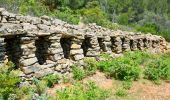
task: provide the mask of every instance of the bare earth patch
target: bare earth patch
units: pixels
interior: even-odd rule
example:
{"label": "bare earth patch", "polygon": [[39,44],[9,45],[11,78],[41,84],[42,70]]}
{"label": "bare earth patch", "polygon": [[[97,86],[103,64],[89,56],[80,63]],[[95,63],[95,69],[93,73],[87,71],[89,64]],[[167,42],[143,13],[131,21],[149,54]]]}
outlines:
{"label": "bare earth patch", "polygon": [[83,82],[85,83],[89,81],[93,81],[94,82],[101,88],[107,89],[111,89],[113,86],[113,81],[111,79],[107,79],[104,74],[105,73],[102,73],[98,71],[97,70],[96,74],[95,74],[92,76],[90,76],[84,79]]}
{"label": "bare earth patch", "polygon": [[[84,83],[85,83],[89,81],[93,81],[100,87],[104,89],[107,89],[113,91],[112,96],[109,97],[108,100],[169,100],[170,98],[170,83],[166,82],[163,82],[159,85],[157,85],[153,83],[150,81],[142,79],[138,81],[134,82],[133,81],[133,86],[128,91],[128,95],[124,97],[119,97],[114,95],[115,91],[122,86],[121,85],[122,82],[117,80],[111,79],[107,79],[104,73],[99,72],[99,70],[96,74],[93,75],[86,78],[81,81]],[[56,97],[56,90],[59,89],[69,86],[71,86],[71,84],[57,84],[52,88],[48,89],[48,93],[51,95]]]}
{"label": "bare earth patch", "polygon": [[134,82],[133,87],[129,90],[129,94],[133,96],[137,95],[136,96],[138,97],[135,97],[139,99],[137,100],[169,100],[170,96],[170,83],[162,82],[161,85],[156,85],[150,82],[145,83],[138,81],[140,82]]}

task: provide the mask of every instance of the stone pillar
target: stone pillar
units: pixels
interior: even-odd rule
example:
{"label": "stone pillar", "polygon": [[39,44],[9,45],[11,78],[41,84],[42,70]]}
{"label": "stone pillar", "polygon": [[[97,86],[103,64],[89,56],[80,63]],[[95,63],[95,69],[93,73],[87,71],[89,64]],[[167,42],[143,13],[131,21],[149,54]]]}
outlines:
{"label": "stone pillar", "polygon": [[149,37],[148,42],[148,48],[151,49],[152,49],[152,41]]}
{"label": "stone pillar", "polygon": [[57,73],[65,73],[65,72],[67,68],[66,64],[68,60],[64,58],[64,53],[61,45],[60,40],[62,36],[62,34],[56,33],[51,35],[50,35],[49,39],[51,43],[51,44],[48,50],[49,54],[49,60],[50,62],[54,62],[56,65],[54,69]]}
{"label": "stone pillar", "polygon": [[122,51],[130,51],[130,41],[129,37],[125,36],[121,39],[123,40],[122,43]]}
{"label": "stone pillar", "polygon": [[62,34],[51,34],[53,35],[49,36],[49,40],[51,43],[50,47],[48,49],[48,53],[49,53],[48,57],[49,63],[52,62],[58,62],[56,61],[60,60],[64,58],[64,54],[60,43],[60,40],[62,36]]}
{"label": "stone pillar", "polygon": [[83,49],[81,47],[83,41],[84,40],[76,37],[74,38],[73,39],[71,47],[70,55],[73,59],[74,61],[78,61],[83,59],[84,58]]}
{"label": "stone pillar", "polygon": [[139,41],[137,43],[137,47],[139,50],[143,50],[144,49],[144,45],[143,40],[144,39],[140,38],[136,41]]}
{"label": "stone pillar", "polygon": [[104,38],[102,37],[98,37],[98,41],[100,49],[100,52],[106,52],[106,45],[104,43]]}
{"label": "stone pillar", "polygon": [[113,39],[111,39],[112,41],[112,51],[119,54],[120,53],[122,53],[122,42],[120,37],[119,36],[110,37]]}
{"label": "stone pillar", "polygon": [[[64,49],[67,47],[62,48],[62,46],[61,42],[62,36],[66,36],[61,34],[56,34],[55,36],[55,40],[54,40],[54,36],[51,36],[51,40],[53,37],[53,41],[55,42],[53,42],[51,46],[53,46],[52,53],[53,51],[52,55],[53,53],[53,61],[56,62],[57,62],[57,64],[55,68],[54,67],[55,73],[60,74],[66,74],[70,73],[71,69],[70,68],[73,64],[73,62],[70,53],[68,58],[64,58]],[[71,44],[73,40],[71,39],[73,38],[69,36],[67,36],[71,38],[68,38],[72,40],[68,40],[70,41],[69,42],[71,41]],[[72,51],[66,51],[65,52],[69,53]],[[64,41],[64,42],[68,42],[68,41]]]}
{"label": "stone pillar", "polygon": [[[111,50],[112,44],[111,37],[110,36],[106,36],[104,39],[104,42],[103,42],[105,46],[105,49],[107,53],[112,53],[112,48]],[[114,42],[114,41],[113,40],[113,42]]]}
{"label": "stone pillar", "polygon": [[132,51],[138,50],[137,49],[137,40],[135,39],[131,39],[130,42],[130,47]]}
{"label": "stone pillar", "polygon": [[20,44],[22,52],[22,55],[20,59],[20,67],[23,72],[28,75],[29,74],[33,73],[40,70],[41,69],[37,66],[33,66],[38,63],[38,60],[35,54],[36,49],[35,44],[35,37],[23,36],[25,37],[21,37]]}
{"label": "stone pillar", "polygon": [[143,40],[145,50],[146,49],[150,48],[149,47],[149,41],[147,37],[146,36]]}
{"label": "stone pillar", "polygon": [[[21,42],[20,40],[21,45],[22,55],[20,61],[20,67],[22,71],[23,69],[24,74],[26,74],[25,78],[32,78],[30,77],[34,76],[38,78],[42,77],[49,74],[53,73],[53,70],[50,68],[54,66],[53,64],[48,64],[47,59],[45,59],[44,63],[40,64],[39,60],[38,62],[38,57],[39,55],[37,53],[39,49],[44,49],[44,47],[48,48],[48,44],[46,44],[47,42],[42,43],[43,47],[42,48],[38,48],[36,44],[35,46],[36,40],[40,39],[37,37],[23,36],[25,37],[21,37]],[[44,41],[47,41],[48,39],[49,38],[44,38]],[[45,54],[41,54],[46,56],[48,55],[45,51]],[[46,37],[45,35],[44,37]]]}
{"label": "stone pillar", "polygon": [[156,44],[157,46],[156,41],[155,39],[153,40],[152,41],[152,48],[156,48]]}
{"label": "stone pillar", "polygon": [[155,52],[153,53],[160,53],[161,51],[161,40],[159,36],[153,36],[152,41],[152,49],[154,50],[151,50]]}
{"label": "stone pillar", "polygon": [[169,48],[167,48],[168,43],[166,42],[164,38],[161,37],[160,40],[160,47],[162,52],[167,52],[165,51]]}
{"label": "stone pillar", "polygon": [[156,42],[155,40],[156,45],[156,49],[155,47],[156,50],[155,50],[157,54],[158,53],[161,53],[160,44],[160,40],[157,38]]}
{"label": "stone pillar", "polygon": [[54,40],[50,38],[54,36],[54,38],[56,37],[52,34],[47,32],[45,32],[37,35],[39,36],[34,38],[36,39],[34,40],[35,44],[32,46],[35,46],[36,49],[35,50],[36,50],[35,53],[33,52],[35,51],[30,49],[30,52],[31,50],[33,55],[34,53],[36,57],[35,59],[36,59],[39,61],[37,62],[31,66],[32,68],[37,69],[34,72],[34,76],[38,78],[41,77],[45,76],[49,74],[52,74],[54,71],[54,67],[56,64],[57,63],[52,60],[51,60],[50,56],[51,58],[51,55],[56,51],[50,48],[52,48],[54,44],[53,43],[55,42],[55,38]]}
{"label": "stone pillar", "polygon": [[96,36],[92,36],[91,38],[90,36],[90,43],[91,47],[87,50],[86,56],[89,57],[94,57],[98,56],[100,52],[99,53],[100,49],[99,44],[98,45],[98,40]]}

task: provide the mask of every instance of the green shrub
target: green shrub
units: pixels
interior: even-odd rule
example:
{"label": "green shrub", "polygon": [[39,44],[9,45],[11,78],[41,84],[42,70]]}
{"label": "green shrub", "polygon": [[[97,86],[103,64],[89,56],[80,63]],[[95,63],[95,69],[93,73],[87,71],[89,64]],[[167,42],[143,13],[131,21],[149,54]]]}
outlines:
{"label": "green shrub", "polygon": [[59,91],[57,91],[57,99],[60,100],[104,100],[108,97],[109,93],[109,91],[105,91],[105,90],[99,88],[99,86],[98,88],[94,82],[89,82],[86,84],[79,83],[73,84],[75,85],[71,87],[67,87]]}
{"label": "green shrub", "polygon": [[149,59],[155,58],[153,57],[155,56],[144,51],[135,51],[133,52],[128,52],[124,53],[124,57],[126,57],[126,58],[131,60],[135,62],[136,64],[140,65],[145,64],[148,60]]}
{"label": "green shrub", "polygon": [[[136,80],[140,77],[141,73],[142,70],[140,66],[142,66],[146,64],[148,64],[146,63],[152,59],[154,59],[157,57],[146,52],[136,51],[133,52],[128,52],[124,53],[124,56],[122,57],[117,58],[113,59],[114,58],[109,58],[108,56],[104,55],[102,55],[106,60],[98,62],[97,65],[98,69],[101,71],[105,72],[109,77],[113,77],[117,79],[124,80]],[[107,60],[108,59],[110,60]]]}
{"label": "green shrub", "polygon": [[19,71],[15,70],[14,69],[14,64],[10,62],[7,63],[9,64],[0,67],[0,95],[6,100],[11,94],[15,94],[19,91],[19,87],[18,89],[17,84],[21,81],[19,77],[18,78]]}
{"label": "green shrub", "polygon": [[58,10],[53,12],[52,12],[54,17],[56,17],[62,20],[72,24],[78,24],[80,20],[80,15],[78,11],[76,9],[75,11],[70,9],[66,7],[67,8],[62,8],[59,12]]}
{"label": "green shrub", "polygon": [[116,79],[125,80],[137,80],[139,78],[141,70],[138,64],[137,64],[133,61],[129,59],[123,58],[119,58],[121,59],[116,60],[113,65],[113,67],[109,68],[108,72],[109,72],[111,76],[115,77]]}
{"label": "green shrub", "polygon": [[73,74],[73,78],[76,80],[82,80],[86,75],[84,69],[77,66],[73,66],[72,70]]}
{"label": "green shrub", "polygon": [[44,79],[47,83],[48,88],[49,87],[53,87],[56,82],[57,84],[60,79],[58,75],[51,74],[49,75],[48,75],[44,77],[43,76],[43,81]]}
{"label": "green shrub", "polygon": [[159,35],[165,38],[166,40],[166,41],[170,42],[170,31],[168,30],[166,31],[162,31],[155,34],[158,35]]}
{"label": "green shrub", "polygon": [[124,89],[130,89],[131,88],[133,83],[131,82],[133,81],[124,81],[122,84]]}
{"label": "green shrub", "polygon": [[124,14],[120,14],[118,18],[118,23],[124,25],[128,25],[129,17],[128,13],[122,13]]}
{"label": "green shrub", "polygon": [[34,90],[34,92],[40,94],[38,95],[44,94],[47,87],[47,83],[44,81],[43,80],[41,81],[35,78],[33,78]]}
{"label": "green shrub", "polygon": [[127,94],[128,94],[126,90],[122,88],[120,88],[116,90],[115,95],[117,96],[124,97],[122,96],[127,96]]}
{"label": "green shrub", "polygon": [[91,58],[88,58],[83,61],[86,63],[85,72],[87,76],[90,75],[94,74],[96,72],[97,68],[97,61],[95,59]]}
{"label": "green shrub", "polygon": [[117,58],[111,61],[107,61],[99,62],[98,66],[100,70],[105,72],[109,75],[107,76],[113,77],[117,79],[124,80],[137,80],[139,78],[141,70],[139,66],[135,61],[130,59],[131,58],[126,57],[128,58],[124,57],[120,57],[122,58]]}
{"label": "green shrub", "polygon": [[[99,25],[103,25],[101,24],[105,22],[104,21],[108,20],[106,18],[106,14],[98,7],[93,7],[95,8],[83,9],[81,12],[81,13],[83,17],[83,21],[86,23],[97,23]],[[98,20],[99,19],[101,20]]]}
{"label": "green shrub", "polygon": [[47,84],[46,81],[42,80],[39,80],[35,78],[34,77],[32,82],[34,83],[32,85],[24,86],[21,87],[19,92],[18,93],[18,94],[20,97],[21,98],[24,100],[53,100],[53,98],[46,93],[47,88]]}
{"label": "green shrub", "polygon": [[19,10],[19,14],[20,13],[24,15],[41,16],[44,15],[48,15],[50,11],[49,11],[48,7],[47,7],[40,2],[39,2],[36,0],[24,0],[19,2],[19,8],[18,6]]}
{"label": "green shrub", "polygon": [[33,86],[29,85],[25,86],[20,87],[20,91],[18,91],[17,95],[24,100],[30,100],[30,99],[32,95],[33,92],[34,94],[35,88]]}
{"label": "green shrub", "polygon": [[145,73],[145,78],[152,80],[158,80],[160,78],[161,74],[161,73],[158,68],[159,66],[156,67],[155,65],[155,61],[151,63],[149,63],[150,65],[149,64],[145,70],[144,75]]}
{"label": "green shrub", "polygon": [[138,32],[139,31],[146,33],[150,32],[151,33],[157,33],[158,31],[158,26],[156,24],[150,23],[148,23],[144,25],[136,28]]}
{"label": "green shrub", "polygon": [[98,69],[101,71],[107,72],[109,68],[113,65],[111,61],[102,61],[98,63]]}
{"label": "green shrub", "polygon": [[168,13],[168,18],[170,21],[170,13]]}
{"label": "green shrub", "polygon": [[[83,22],[86,23],[96,23],[97,25],[104,26],[112,26],[110,25],[114,26],[112,24],[108,19],[108,15],[103,11],[102,10],[98,1],[92,1],[88,2],[85,8],[80,10],[80,12],[83,18]],[[99,19],[101,20],[98,20]]]}
{"label": "green shrub", "polygon": [[162,59],[165,59],[170,60],[167,58],[170,58],[170,52],[166,53],[163,53],[161,56]]}
{"label": "green shrub", "polygon": [[112,60],[113,59],[109,54],[103,53],[99,55],[101,56],[100,57],[104,60]]}
{"label": "green shrub", "polygon": [[65,75],[62,75],[61,79],[63,83],[67,83],[71,82],[71,79]]}
{"label": "green shrub", "polygon": [[165,59],[164,57],[164,59],[160,58],[153,60],[148,63],[146,67],[144,72],[145,76],[145,78],[152,80],[166,79],[170,79],[170,62],[169,58]]}

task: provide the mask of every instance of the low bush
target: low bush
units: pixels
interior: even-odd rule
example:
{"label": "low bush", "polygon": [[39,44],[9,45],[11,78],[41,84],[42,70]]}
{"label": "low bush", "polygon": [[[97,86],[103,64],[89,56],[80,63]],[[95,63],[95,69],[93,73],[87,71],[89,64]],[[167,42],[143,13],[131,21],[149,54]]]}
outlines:
{"label": "low bush", "polygon": [[118,17],[118,23],[124,25],[128,25],[129,23],[129,17],[128,13],[122,13],[124,14],[120,14]]}
{"label": "low bush", "polygon": [[33,85],[34,91],[34,93],[37,93],[39,95],[44,94],[47,87],[47,83],[46,82],[42,80],[42,81],[35,78],[33,78],[33,83],[34,87]]}
{"label": "low bush", "polygon": [[97,69],[97,61],[95,59],[91,58],[86,58],[84,61],[84,62],[86,66],[84,68],[77,65],[72,66],[73,79],[74,78],[76,80],[81,80],[87,76],[95,74]]}
{"label": "low bush", "polygon": [[66,75],[63,75],[62,74],[61,79],[63,83],[67,83],[71,82],[72,79]]}
{"label": "low bush", "polygon": [[147,79],[155,81],[156,80],[163,79],[167,80],[170,79],[170,61],[168,57],[167,59],[163,57],[164,58],[158,58],[149,62],[146,67],[144,73],[145,74],[145,78],[147,78]]}
{"label": "low bush", "polygon": [[138,64],[137,64],[133,61],[129,59],[125,58],[121,58],[119,59],[118,59],[112,62],[113,63],[112,67],[109,68],[108,71],[111,77],[113,76],[114,77],[117,79],[124,80],[137,80],[139,78],[141,71],[141,70]]}
{"label": "low bush", "polygon": [[48,75],[44,77],[43,76],[43,80],[47,82],[47,86],[49,87],[53,87],[56,82],[57,84],[60,79],[61,78],[57,75],[51,74],[49,75]]}
{"label": "low bush", "polygon": [[84,69],[87,76],[92,75],[96,72],[97,68],[97,61],[95,59],[91,58],[88,58],[84,60],[84,61],[86,65]]}
{"label": "low bush", "polygon": [[58,18],[71,24],[78,24],[80,20],[80,16],[79,11],[75,10],[71,10],[71,9],[66,7],[64,8],[65,7],[61,8],[63,9],[57,10],[51,13],[52,15],[53,16]]}
{"label": "low bush", "polygon": [[[139,63],[135,62],[138,61],[139,58],[135,57],[133,53],[132,54],[128,53],[127,55],[126,53],[124,57],[117,58],[107,61],[102,61],[98,63],[98,66],[99,70],[103,71],[103,72],[107,73],[108,76],[113,77],[117,79],[124,80],[137,80],[139,78],[141,71],[140,66],[139,68]],[[125,56],[128,55],[130,56]]]}
{"label": "low bush", "polygon": [[137,25],[136,30],[139,31],[146,33],[148,32],[153,33],[157,33],[158,30],[158,26],[156,24],[150,23],[148,23],[142,26],[138,26]]}
{"label": "low bush", "polygon": [[[23,1],[20,0],[18,3],[19,14],[20,13],[24,15],[28,15],[37,16],[49,15],[50,13],[49,14],[50,11],[48,7],[44,5],[40,2],[39,2],[36,0],[21,0]],[[14,1],[16,2],[18,1],[12,0],[10,1]]]}
{"label": "low bush", "polygon": [[23,86],[19,88],[21,90],[17,93],[18,97],[19,97],[23,99],[24,100],[30,100],[31,97],[35,90],[35,88],[34,87],[30,85],[25,85],[27,86]]}
{"label": "low bush", "polygon": [[100,56],[101,59],[105,61],[112,60],[113,59],[109,54],[105,53],[101,53]]}
{"label": "low bush", "polygon": [[94,82],[89,82],[86,84],[79,83],[73,84],[75,85],[71,87],[67,87],[59,91],[57,91],[57,99],[60,100],[104,100],[108,97],[110,92],[99,88],[99,86],[98,88]]}
{"label": "low bush", "polygon": [[[133,81],[131,80],[136,80],[141,76],[143,75],[142,72],[144,73],[144,76],[146,78],[150,80],[156,81],[157,80],[162,79],[166,80],[170,79],[170,53],[162,54],[155,54],[157,55],[150,54],[144,51],[137,51],[133,52],[128,52],[124,53],[124,56],[122,57],[102,61],[97,64],[99,70],[105,72],[109,77],[113,77],[117,79],[124,80]],[[101,56],[104,57],[107,59],[108,59],[108,56]],[[144,68],[143,70],[142,68],[143,66]],[[144,72],[142,71],[144,70]]]}
{"label": "low bush", "polygon": [[124,88],[120,88],[116,90],[115,95],[118,96],[122,97],[127,96],[128,92],[127,94],[127,90],[123,89]]}
{"label": "low bush", "polygon": [[125,57],[133,61],[139,65],[142,65],[146,63],[146,60],[147,62],[149,58],[150,59],[154,58],[154,55],[150,54],[145,51],[135,51],[133,52],[128,52],[124,53],[124,57]]}
{"label": "low bush", "polygon": [[129,89],[132,87],[133,83],[132,81],[124,81],[122,84],[123,88],[128,90]]}
{"label": "low bush", "polygon": [[14,64],[10,62],[8,62],[7,65],[1,66],[0,69],[0,97],[1,95],[3,99],[7,100],[10,95],[14,95],[18,93],[17,92],[19,91],[19,89],[17,85],[18,84],[19,84],[21,80],[18,75],[19,75],[19,71],[15,70],[14,69]]}
{"label": "low bush", "polygon": [[72,70],[73,76],[74,79],[77,80],[82,80],[86,75],[84,69],[77,66],[73,66]]}
{"label": "low bush", "polygon": [[46,93],[47,91],[46,92],[47,88],[47,82],[43,80],[38,80],[37,78],[33,78],[32,82],[34,83],[32,85],[24,86],[21,87],[19,92],[18,95],[19,95],[21,99],[26,100],[53,100],[53,98]]}
{"label": "low bush", "polygon": [[98,63],[98,68],[100,71],[107,72],[109,68],[113,65],[112,61],[102,61]]}

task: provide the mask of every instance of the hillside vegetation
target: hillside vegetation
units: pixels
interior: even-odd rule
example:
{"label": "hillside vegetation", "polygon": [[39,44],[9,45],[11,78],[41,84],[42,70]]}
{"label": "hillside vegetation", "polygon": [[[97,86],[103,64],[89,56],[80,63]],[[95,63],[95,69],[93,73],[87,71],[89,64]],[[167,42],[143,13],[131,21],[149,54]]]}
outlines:
{"label": "hillside vegetation", "polygon": [[169,42],[170,40],[170,0],[0,0],[0,7],[4,7],[10,11],[17,13],[18,12],[25,15],[40,16],[45,14],[46,15],[52,16],[63,20],[68,22],[72,24],[78,24],[79,22],[90,23],[96,23],[99,25],[112,29],[118,29],[132,31],[141,31],[145,33],[149,32],[155,34],[164,36]]}
{"label": "hillside vegetation", "polygon": [[[72,68],[73,75],[73,79],[71,78],[67,78],[63,76],[59,76],[54,74],[51,74],[40,79],[33,78],[32,85],[18,85],[22,80],[17,76],[21,72],[13,69],[13,64],[9,62],[3,67],[0,68],[0,82],[1,80],[0,87],[0,100],[56,100],[55,98],[62,100],[93,100],[93,99],[97,100],[102,99],[100,100],[105,100],[113,96],[123,97],[129,95],[133,95],[128,93],[129,89],[132,87],[134,82],[140,82],[141,80],[150,81],[158,85],[162,86],[161,84],[165,82],[169,82],[170,78],[170,53],[153,55],[146,52],[137,51],[133,52],[128,52],[124,53],[124,56],[114,59],[107,54],[102,54],[100,57],[104,60],[98,61],[92,58],[88,58],[84,60],[87,65],[83,70],[80,66],[76,65]],[[113,80],[119,81],[119,87],[107,89],[101,88],[97,85],[97,83],[87,79],[87,82],[83,82],[84,78],[88,77],[92,78],[97,72],[97,70],[104,74],[109,80]],[[59,84],[59,80],[63,80],[63,83],[67,83],[71,85],[69,85],[64,88],[60,87],[60,88],[55,87]],[[54,95],[50,96],[49,92],[46,90],[50,90],[54,90]],[[94,78],[102,81],[106,81],[101,79],[99,78]],[[115,91],[109,91],[113,89]],[[156,95],[158,94],[153,94]]]}

